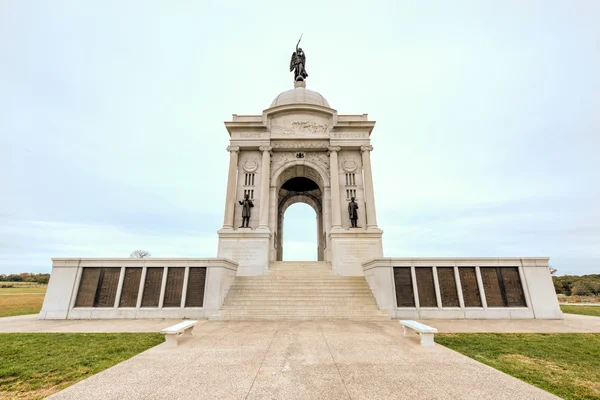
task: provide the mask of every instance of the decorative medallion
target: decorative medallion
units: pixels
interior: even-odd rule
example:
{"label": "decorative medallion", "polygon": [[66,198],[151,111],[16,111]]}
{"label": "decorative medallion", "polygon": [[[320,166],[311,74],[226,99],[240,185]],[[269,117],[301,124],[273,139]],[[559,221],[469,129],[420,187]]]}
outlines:
{"label": "decorative medallion", "polygon": [[258,168],[258,163],[256,159],[249,159],[244,162],[243,167],[244,171],[250,173],[255,172]]}
{"label": "decorative medallion", "polygon": [[344,170],[345,171],[349,173],[356,171],[356,170],[358,166],[357,162],[354,160],[349,160],[347,159],[342,162],[342,167]]}

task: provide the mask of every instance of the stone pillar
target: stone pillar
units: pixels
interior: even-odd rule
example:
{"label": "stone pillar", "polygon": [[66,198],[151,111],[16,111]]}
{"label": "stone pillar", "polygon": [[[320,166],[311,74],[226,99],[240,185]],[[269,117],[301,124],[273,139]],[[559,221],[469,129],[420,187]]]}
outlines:
{"label": "stone pillar", "polygon": [[339,146],[330,146],[329,149],[330,158],[331,188],[331,199],[332,221],[332,229],[340,228],[342,227],[341,222],[340,197],[338,165],[338,152],[342,148]]}
{"label": "stone pillar", "polygon": [[364,167],[364,182],[366,202],[367,229],[377,227],[376,213],[375,209],[374,192],[370,154],[373,149],[373,146],[361,146],[363,169]]}
{"label": "stone pillar", "polygon": [[229,173],[228,176],[226,197],[223,228],[228,228],[233,229],[234,212],[236,197],[237,172],[239,147],[237,146],[228,146],[227,149],[230,153]]}
{"label": "stone pillar", "polygon": [[264,229],[268,229],[269,203],[270,170],[270,152],[273,148],[269,146],[260,146],[260,151],[262,151],[262,162],[261,167],[262,171],[261,180],[260,203],[259,224],[259,228]]}

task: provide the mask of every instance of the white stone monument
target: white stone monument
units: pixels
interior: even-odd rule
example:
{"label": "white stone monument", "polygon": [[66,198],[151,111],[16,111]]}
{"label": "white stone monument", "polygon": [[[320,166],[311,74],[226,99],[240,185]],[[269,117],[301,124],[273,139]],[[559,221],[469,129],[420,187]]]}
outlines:
{"label": "white stone monument", "polygon": [[[368,120],[367,115],[339,115],[319,93],[309,90],[303,82],[295,82],[295,87],[278,95],[262,115],[233,115],[233,121],[224,123],[230,135],[230,158],[224,223],[219,232],[218,256],[238,262],[238,275],[262,275],[268,272],[269,263],[282,260],[284,213],[291,204],[302,202],[311,206],[317,214],[318,226],[318,260],[330,262],[335,274],[363,276],[361,264],[366,261],[383,256],[382,243],[382,232],[377,225],[370,155],[373,148],[370,144],[370,138],[375,122]],[[238,202],[248,193],[255,204],[248,228],[242,228],[242,207]],[[353,196],[358,206],[358,227],[352,228],[347,206]]]}
{"label": "white stone monument", "polygon": [[[376,320],[394,318],[562,318],[549,271],[547,258],[383,258],[382,233],[377,221],[371,163],[370,136],[375,125],[366,115],[339,115],[321,94],[307,89],[304,52],[298,46],[290,62],[295,74],[294,88],[283,92],[260,115],[235,115],[225,125],[230,136],[228,177],[223,226],[219,231],[217,259],[75,259],[56,258],[40,317],[48,319],[117,318],[143,318],[302,319],[323,318]],[[314,208],[317,218],[317,263],[282,263],[285,210],[298,201]]]}

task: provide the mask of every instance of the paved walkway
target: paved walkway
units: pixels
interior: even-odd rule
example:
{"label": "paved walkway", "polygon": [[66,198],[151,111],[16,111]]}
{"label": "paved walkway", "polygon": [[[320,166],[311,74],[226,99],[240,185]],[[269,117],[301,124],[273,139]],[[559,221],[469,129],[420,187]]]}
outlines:
{"label": "paved walkway", "polygon": [[[543,333],[600,333],[600,317],[587,316],[571,314],[564,314],[564,320],[443,320],[420,320],[425,324],[435,327],[441,332],[455,333],[460,332]],[[178,319],[102,320],[37,320],[37,314],[0,318],[0,333],[15,332],[133,332],[157,332],[166,327],[182,321]],[[387,321],[380,324],[398,327],[398,321]]]}
{"label": "paved walkway", "polygon": [[[419,346],[418,338],[404,338],[398,321],[366,322],[339,322],[323,321],[293,322],[200,321],[195,330],[195,335],[174,349],[160,345],[53,395],[50,399],[288,399],[488,399],[553,399],[557,397],[439,345],[432,348]],[[437,328],[442,332],[600,332],[600,318],[566,314],[564,321],[512,320],[429,320],[424,322]],[[180,320],[98,320],[60,321],[39,320],[34,316],[0,318],[0,332],[155,332]]]}
{"label": "paved walkway", "polygon": [[478,399],[556,399],[557,397],[441,346],[421,347],[416,338],[404,338],[398,323],[378,322],[266,322],[208,321],[196,326],[194,337],[174,348],[160,345],[51,396],[51,400],[72,399],[299,399]]}

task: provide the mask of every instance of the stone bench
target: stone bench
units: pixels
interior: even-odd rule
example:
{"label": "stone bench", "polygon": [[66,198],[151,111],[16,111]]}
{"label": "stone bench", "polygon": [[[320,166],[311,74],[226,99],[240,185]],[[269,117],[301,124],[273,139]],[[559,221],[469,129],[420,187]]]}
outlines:
{"label": "stone bench", "polygon": [[422,346],[434,346],[434,334],[439,332],[436,328],[433,328],[413,320],[399,320],[400,324],[403,325],[404,331],[404,336],[414,336],[416,331],[420,334]]}
{"label": "stone bench", "polygon": [[193,329],[198,321],[194,320],[186,320],[177,324],[164,329],[160,333],[165,335],[165,341],[167,346],[177,346],[180,337],[189,337],[193,336]]}

